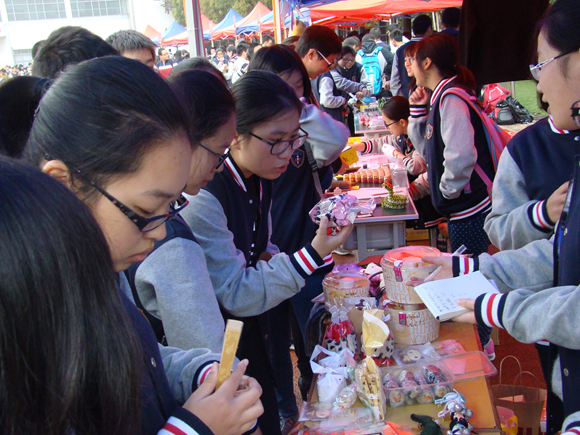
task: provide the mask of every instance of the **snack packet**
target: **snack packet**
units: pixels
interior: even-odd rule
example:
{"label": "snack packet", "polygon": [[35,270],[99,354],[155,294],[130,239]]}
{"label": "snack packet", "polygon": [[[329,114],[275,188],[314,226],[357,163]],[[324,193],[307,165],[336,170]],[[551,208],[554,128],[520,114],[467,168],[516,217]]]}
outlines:
{"label": "snack packet", "polygon": [[349,349],[355,356],[358,351],[358,344],[354,327],[348,316],[348,311],[346,307],[342,307],[332,306],[329,310],[331,314],[331,324],[328,325],[325,335],[325,347],[332,352],[339,352],[345,349]]}
{"label": "snack packet", "polygon": [[379,369],[371,357],[367,357],[360,363],[355,371],[355,382],[358,396],[361,400],[373,413],[374,419],[378,421],[384,421],[386,412],[386,401],[381,382],[381,377]]}
{"label": "snack packet", "polygon": [[317,387],[318,397],[320,402],[333,402],[343,388],[346,387],[346,382],[348,375],[348,371],[346,367],[332,368],[324,367],[311,360],[310,362],[313,373],[320,374],[317,378]]}
{"label": "snack packet", "polygon": [[351,224],[354,222],[356,216],[359,212],[372,213],[376,207],[374,199],[361,204],[357,198],[346,194],[340,194],[335,196],[322,200],[312,208],[309,214],[314,223],[319,224],[322,217],[325,216],[329,219],[329,227],[328,231],[333,235],[339,232],[338,227]]}
{"label": "snack packet", "polygon": [[312,361],[316,361],[317,357],[323,354],[327,357],[317,360],[318,364],[325,368],[329,368],[350,367],[356,364],[354,360],[354,355],[350,349],[344,349],[339,352],[334,352],[330,351],[319,345],[317,345],[313,351],[310,360]]}
{"label": "snack packet", "polygon": [[391,358],[394,351],[394,340],[390,330],[383,317],[385,313],[379,309],[373,309],[369,310],[365,310],[363,315],[362,332],[362,349],[366,356],[375,358],[377,362],[380,366],[393,365],[395,361]]}

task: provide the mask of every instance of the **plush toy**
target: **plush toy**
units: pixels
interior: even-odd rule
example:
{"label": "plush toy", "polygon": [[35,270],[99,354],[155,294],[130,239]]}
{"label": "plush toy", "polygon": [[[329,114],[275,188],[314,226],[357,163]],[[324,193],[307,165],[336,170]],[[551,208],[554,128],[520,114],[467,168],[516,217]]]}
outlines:
{"label": "plush toy", "polygon": [[411,419],[414,421],[419,423],[419,427],[422,431],[421,430],[421,435],[441,435],[440,425],[439,421],[434,419],[430,416],[424,415],[411,414]]}

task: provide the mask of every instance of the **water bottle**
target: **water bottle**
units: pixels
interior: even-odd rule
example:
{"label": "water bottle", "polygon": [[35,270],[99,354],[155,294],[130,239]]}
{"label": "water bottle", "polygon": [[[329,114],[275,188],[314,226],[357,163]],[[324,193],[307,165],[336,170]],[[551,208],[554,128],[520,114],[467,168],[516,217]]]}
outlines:
{"label": "water bottle", "polygon": [[391,174],[393,186],[393,191],[394,193],[407,195],[409,185],[406,167],[402,164],[402,159],[398,158],[395,167],[391,169]]}

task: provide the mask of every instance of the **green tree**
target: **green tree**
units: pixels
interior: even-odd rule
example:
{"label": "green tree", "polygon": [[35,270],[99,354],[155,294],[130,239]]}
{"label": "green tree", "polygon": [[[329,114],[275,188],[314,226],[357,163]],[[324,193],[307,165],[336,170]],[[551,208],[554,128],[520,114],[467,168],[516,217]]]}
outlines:
{"label": "green tree", "polygon": [[163,4],[166,14],[171,12],[175,20],[181,25],[186,26],[186,22],[184,8],[183,0],[165,0]]}

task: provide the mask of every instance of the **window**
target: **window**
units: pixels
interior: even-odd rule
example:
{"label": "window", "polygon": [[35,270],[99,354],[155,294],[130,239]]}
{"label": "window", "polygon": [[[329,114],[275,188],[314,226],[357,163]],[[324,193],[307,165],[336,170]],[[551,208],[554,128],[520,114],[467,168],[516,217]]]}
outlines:
{"label": "window", "polygon": [[40,20],[66,18],[64,0],[5,0],[7,11],[9,21]]}
{"label": "window", "polygon": [[72,17],[85,17],[104,16],[123,15],[127,15],[126,8],[126,0],[71,0]]}
{"label": "window", "polygon": [[32,50],[30,49],[21,49],[19,50],[13,50],[14,58],[14,64],[17,65],[21,64],[27,66],[31,61],[32,63]]}

